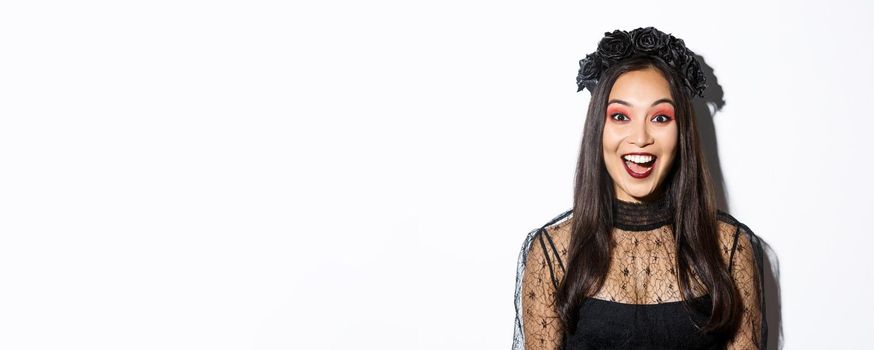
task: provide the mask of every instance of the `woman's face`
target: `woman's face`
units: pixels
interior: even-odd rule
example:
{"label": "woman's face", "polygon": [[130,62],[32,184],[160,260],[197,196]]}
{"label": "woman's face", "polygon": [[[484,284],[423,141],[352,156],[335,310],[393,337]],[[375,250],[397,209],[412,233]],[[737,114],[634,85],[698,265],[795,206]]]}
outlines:
{"label": "woman's face", "polygon": [[678,130],[675,118],[675,109],[668,83],[659,71],[651,67],[647,69],[627,72],[619,76],[613,86],[608,99],[606,118],[603,134],[603,155],[606,168],[614,183],[614,191],[618,199],[633,202],[644,200],[657,193],[675,158],[678,139]]}

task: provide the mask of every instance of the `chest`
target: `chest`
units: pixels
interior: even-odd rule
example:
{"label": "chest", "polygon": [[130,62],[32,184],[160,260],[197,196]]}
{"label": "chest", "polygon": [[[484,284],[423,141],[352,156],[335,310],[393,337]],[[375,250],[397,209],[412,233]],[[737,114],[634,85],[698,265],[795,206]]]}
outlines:
{"label": "chest", "polygon": [[[604,300],[632,304],[656,304],[681,300],[681,293],[678,285],[675,251],[675,242],[673,236],[669,230],[656,230],[645,232],[629,232],[618,230],[613,233],[614,248],[612,252],[608,271],[602,287],[593,297]],[[706,291],[698,289],[693,289],[695,295],[702,295]]]}

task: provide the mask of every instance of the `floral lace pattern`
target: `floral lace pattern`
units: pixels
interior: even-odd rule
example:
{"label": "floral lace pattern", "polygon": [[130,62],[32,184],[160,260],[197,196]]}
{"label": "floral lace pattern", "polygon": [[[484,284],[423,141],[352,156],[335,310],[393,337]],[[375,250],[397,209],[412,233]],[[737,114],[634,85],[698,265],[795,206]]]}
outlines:
{"label": "floral lace pattern", "polygon": [[[516,318],[513,345],[513,350],[561,349],[565,335],[555,307],[555,293],[565,271],[572,224],[571,211],[558,216],[539,229],[529,232],[522,247],[517,268],[516,291]],[[616,303],[645,305],[676,302],[682,299],[676,280],[673,232],[660,213],[660,209],[653,211],[650,222],[641,221],[641,211],[627,211],[620,209],[620,213],[634,213],[636,222],[626,226],[618,219],[613,232],[614,250],[604,285],[592,298]],[[726,345],[728,349],[759,349],[765,347],[766,331],[764,320],[764,309],[762,273],[762,253],[760,241],[748,228],[726,213],[719,213],[719,238],[723,259],[741,296],[743,311],[739,332]],[[693,295],[702,296],[708,292],[693,282]],[[660,219],[657,227],[649,228]]]}

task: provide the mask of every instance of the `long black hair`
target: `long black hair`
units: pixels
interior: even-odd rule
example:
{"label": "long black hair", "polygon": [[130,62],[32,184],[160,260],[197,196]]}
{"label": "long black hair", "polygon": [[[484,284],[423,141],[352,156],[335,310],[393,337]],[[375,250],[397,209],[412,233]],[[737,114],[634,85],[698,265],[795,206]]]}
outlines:
{"label": "long black hair", "polygon": [[[574,332],[581,303],[598,292],[603,284],[609,268],[611,252],[613,248],[611,234],[614,215],[612,205],[615,196],[612,179],[607,172],[602,151],[602,135],[605,123],[608,97],[615,82],[621,74],[651,67],[660,71],[669,84],[672,97],[676,106],[676,120],[679,132],[675,159],[661,188],[675,209],[673,227],[676,243],[677,282],[684,301],[694,298],[692,283],[701,283],[711,295],[711,316],[702,331],[726,335],[736,332],[742,310],[739,296],[721,256],[719,245],[715,198],[712,181],[704,163],[690,95],[684,90],[681,76],[660,58],[649,56],[637,56],[620,61],[605,71],[593,91],[587,114],[575,177],[573,216],[567,269],[556,296],[558,314],[569,333]],[[693,270],[698,279],[692,277]]]}

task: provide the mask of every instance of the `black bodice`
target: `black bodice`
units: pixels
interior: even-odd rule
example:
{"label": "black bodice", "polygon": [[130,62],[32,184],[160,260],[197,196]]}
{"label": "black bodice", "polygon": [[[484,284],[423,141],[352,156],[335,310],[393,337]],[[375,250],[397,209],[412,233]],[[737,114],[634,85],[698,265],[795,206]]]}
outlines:
{"label": "black bodice", "polygon": [[[579,319],[575,332],[566,334],[564,348],[576,350],[602,349],[724,349],[724,342],[714,335],[701,333],[696,326],[706,323],[709,313],[706,308],[685,310],[680,301],[655,304],[628,304],[590,298],[583,302],[580,312],[586,316]],[[710,295],[703,295],[690,302],[704,306],[711,302]]]}

